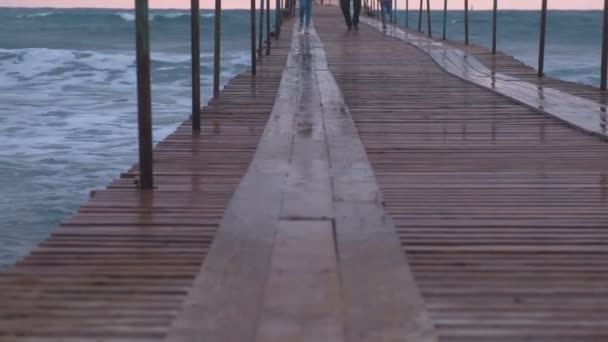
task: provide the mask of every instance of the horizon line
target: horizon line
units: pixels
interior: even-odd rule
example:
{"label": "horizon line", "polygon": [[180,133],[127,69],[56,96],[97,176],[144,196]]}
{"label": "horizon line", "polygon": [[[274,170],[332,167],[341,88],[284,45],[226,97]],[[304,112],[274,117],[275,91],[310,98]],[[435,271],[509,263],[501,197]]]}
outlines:
{"label": "horizon line", "polygon": [[[0,6],[0,9],[16,8],[19,9],[90,9],[123,10],[134,10],[134,7],[114,7],[76,6],[62,6],[58,7],[48,6]],[[557,9],[548,9],[548,11],[602,11],[602,8],[559,8]],[[149,10],[189,10],[191,7],[150,7]],[[540,11],[540,9],[505,8],[499,8],[498,11],[525,11],[529,12],[534,11]],[[250,7],[225,7],[221,10],[250,10]],[[471,12],[480,11],[492,11],[492,9],[476,9]],[[448,9],[448,11],[465,11],[462,9]],[[431,11],[443,11],[443,8],[436,9],[432,8]],[[213,7],[201,7],[201,9],[216,9]],[[419,10],[415,9],[410,9],[411,12],[416,12]],[[402,9],[397,9],[397,11],[405,11]],[[328,6],[336,6],[334,5],[325,5]]]}

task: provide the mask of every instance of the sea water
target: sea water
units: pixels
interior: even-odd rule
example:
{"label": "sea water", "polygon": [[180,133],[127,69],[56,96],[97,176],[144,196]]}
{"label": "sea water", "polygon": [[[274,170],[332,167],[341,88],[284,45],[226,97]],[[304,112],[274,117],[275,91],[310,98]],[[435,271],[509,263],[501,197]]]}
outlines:
{"label": "sea water", "polygon": [[[72,213],[85,201],[91,189],[102,187],[137,160],[136,88],[134,41],[134,13],[127,10],[100,10],[16,9],[0,8],[0,168],[0,268],[6,267],[24,255],[38,242],[48,236],[63,218]],[[152,10],[151,15],[152,80],[155,142],[161,140],[176,128],[190,114],[190,17],[186,10]],[[573,81],[596,85],[599,81],[599,64],[601,13],[596,11],[582,12],[550,11],[546,70],[551,75]],[[534,66],[537,57],[539,12],[504,11],[499,14],[499,48]],[[222,83],[249,68],[249,12],[236,10],[222,13]],[[202,34],[202,94],[206,101],[211,93],[213,12],[203,11],[201,16]],[[472,43],[489,46],[491,37],[491,12],[475,11],[470,14]],[[463,12],[451,11],[448,15],[448,38],[456,40],[463,39]],[[433,32],[437,37],[441,31],[441,12],[433,11]],[[416,26],[417,12],[410,12],[410,25]],[[400,23],[404,24],[405,12],[399,12]],[[340,22],[336,30],[344,29]]]}
{"label": "sea water", "polygon": [[[62,219],[75,211],[92,189],[102,187],[125,170],[137,160],[137,112],[134,13],[128,10],[102,10],[16,9],[0,8],[0,163],[0,269],[20,258],[36,243],[49,235]],[[191,114],[191,99],[190,15],[186,10],[153,10],[150,14],[154,138],[155,142],[163,139]],[[236,10],[223,12],[221,83],[250,68],[249,11]],[[214,15],[209,10],[201,13],[202,49],[202,95],[205,103],[212,93],[212,55]]]}

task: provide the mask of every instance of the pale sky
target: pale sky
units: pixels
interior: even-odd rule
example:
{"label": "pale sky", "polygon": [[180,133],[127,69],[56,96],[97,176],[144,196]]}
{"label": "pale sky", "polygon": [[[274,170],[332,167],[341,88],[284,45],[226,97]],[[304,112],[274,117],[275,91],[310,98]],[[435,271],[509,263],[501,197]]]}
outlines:
{"label": "pale sky", "polygon": [[[82,7],[130,8],[133,7],[134,0],[0,0],[0,7]],[[554,9],[598,9],[603,7],[603,0],[549,0],[549,8]],[[503,8],[524,9],[540,9],[541,0],[499,0],[499,7]],[[149,0],[151,7],[160,8],[188,8],[190,5],[190,0]],[[246,0],[222,0],[223,8],[248,8],[250,1]],[[491,8],[493,0],[469,0],[475,9],[487,9]],[[459,9],[463,7],[464,0],[449,0],[450,7]],[[201,0],[201,6],[211,8],[214,4],[214,0]],[[443,0],[431,0],[432,6],[437,9],[442,8]],[[410,7],[415,7],[419,4],[418,0],[410,0]],[[404,7],[405,0],[398,0],[400,9]],[[331,1],[336,2],[339,0],[332,0]],[[259,0],[255,1],[259,4]]]}

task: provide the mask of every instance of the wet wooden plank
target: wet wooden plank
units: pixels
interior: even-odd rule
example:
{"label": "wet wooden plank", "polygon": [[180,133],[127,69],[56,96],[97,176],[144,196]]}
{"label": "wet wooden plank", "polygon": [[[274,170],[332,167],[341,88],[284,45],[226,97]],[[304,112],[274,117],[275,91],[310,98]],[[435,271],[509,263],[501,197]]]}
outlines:
{"label": "wet wooden plank", "polygon": [[276,342],[291,341],[314,342],[322,341],[333,342],[345,342],[341,317],[342,300],[332,225],[330,220],[318,220],[314,221],[282,221],[277,233],[273,253],[271,271],[266,289],[262,314],[255,342]]}
{"label": "wet wooden plank", "polygon": [[[414,280],[403,252],[394,225],[382,206],[382,197],[366,152],[335,79],[327,69],[327,59],[322,42],[314,32],[311,36],[312,44],[319,47],[313,52],[315,62],[314,69],[319,83],[327,141],[327,148],[330,156],[331,172],[334,196],[336,241],[342,286],[346,341],[401,341],[406,340],[430,342],[438,341],[426,309],[426,305]],[[325,32],[332,27],[332,22],[324,18],[316,21],[318,29]]]}

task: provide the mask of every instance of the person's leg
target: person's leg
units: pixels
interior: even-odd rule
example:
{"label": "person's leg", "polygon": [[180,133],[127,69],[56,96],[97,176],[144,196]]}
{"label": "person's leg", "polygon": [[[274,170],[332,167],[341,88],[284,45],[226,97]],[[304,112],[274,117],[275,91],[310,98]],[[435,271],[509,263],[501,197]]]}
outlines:
{"label": "person's leg", "polygon": [[352,0],[340,0],[341,9],[346,22],[347,27],[350,28],[352,27],[352,22],[350,12],[350,1]]}
{"label": "person's leg", "polygon": [[352,23],[356,26],[354,27],[358,28],[360,14],[361,8],[361,0],[353,0],[353,16]]}
{"label": "person's leg", "polygon": [[307,2],[306,13],[305,12],[306,22],[306,27],[308,28],[310,27],[312,12],[312,0],[303,0]]}
{"label": "person's leg", "polygon": [[305,9],[306,11],[305,6],[306,0],[300,0],[299,17],[299,26],[301,30],[302,28],[304,23]]}

